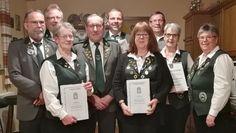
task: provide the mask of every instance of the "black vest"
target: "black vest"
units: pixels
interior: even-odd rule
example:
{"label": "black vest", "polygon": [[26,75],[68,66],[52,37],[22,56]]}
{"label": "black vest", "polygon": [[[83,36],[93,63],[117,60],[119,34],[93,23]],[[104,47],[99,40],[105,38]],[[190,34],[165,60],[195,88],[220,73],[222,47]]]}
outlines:
{"label": "black vest", "polygon": [[[60,88],[61,85],[76,84],[78,84],[82,82],[82,81],[86,82],[86,75],[85,66],[86,68],[85,62],[81,60],[80,61],[76,60],[78,59],[74,60],[74,65],[75,69],[74,69],[62,58],[61,57],[58,61],[56,55],[53,55],[46,59],[46,60],[50,61],[53,65],[55,69],[56,74],[58,82],[58,88]],[[46,117],[51,118],[58,119],[59,121],[59,118],[53,117],[50,112],[47,111],[46,116]],[[61,102],[60,89],[57,97],[60,101],[61,105],[62,104]]]}
{"label": "black vest", "polygon": [[[186,105],[189,104],[188,93],[187,91],[182,94],[172,93],[170,93],[168,94],[168,98],[170,105],[177,109],[181,108]],[[188,62],[187,63],[188,54],[190,54],[186,51],[180,50],[180,54],[176,54],[176,56],[174,58],[173,63],[181,62],[182,64],[185,76],[186,81],[187,79],[188,72],[187,68]]]}
{"label": "black vest", "polygon": [[199,57],[197,60],[194,64],[192,68],[191,72],[189,76],[189,86],[190,84],[189,97],[191,102],[191,106],[196,112],[198,116],[202,115],[206,115],[210,112],[209,111],[211,105],[211,101],[214,90],[214,73],[213,71],[215,62],[218,56],[226,53],[221,50],[218,50],[211,59],[209,57],[198,69],[199,61]]}

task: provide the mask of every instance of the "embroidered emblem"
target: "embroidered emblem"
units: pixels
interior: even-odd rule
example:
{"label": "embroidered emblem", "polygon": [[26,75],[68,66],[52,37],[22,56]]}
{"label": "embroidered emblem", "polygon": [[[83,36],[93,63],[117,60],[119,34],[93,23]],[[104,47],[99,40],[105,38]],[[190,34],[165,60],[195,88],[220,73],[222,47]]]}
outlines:
{"label": "embroidered emblem", "polygon": [[173,63],[180,62],[181,62],[181,56],[178,54],[176,54],[173,60]]}
{"label": "embroidered emblem", "polygon": [[203,64],[201,65],[197,74],[199,75],[203,69],[209,65],[210,59],[211,58],[207,58]]}
{"label": "embroidered emblem", "polygon": [[203,101],[203,103],[207,101],[207,94],[204,92],[200,92],[199,94],[199,98],[202,103]]}
{"label": "embroidered emblem", "polygon": [[142,67],[139,73],[138,71],[138,67],[136,62],[133,58],[129,58],[128,61],[128,63],[126,69],[129,70],[129,74],[133,76],[134,79],[140,78],[143,79],[146,77],[147,77],[148,74],[150,74],[150,72],[152,69],[151,63],[152,64],[154,60],[154,59],[155,58],[150,56],[146,58]]}
{"label": "embroidered emblem", "polygon": [[106,43],[104,45],[104,57],[105,59],[108,58],[110,51],[109,53],[110,49],[110,44]]}
{"label": "embroidered emblem", "polygon": [[145,75],[149,75],[147,74],[149,73],[146,69],[145,74]]}
{"label": "embroidered emblem", "polygon": [[66,62],[64,65],[65,68],[69,68],[70,70],[71,66]]}
{"label": "embroidered emblem", "polygon": [[92,54],[90,48],[89,49],[88,45],[86,45],[87,47],[84,46],[84,52],[87,59],[92,60]]}
{"label": "embroidered emblem", "polygon": [[184,94],[183,93],[179,93],[178,95],[177,93],[177,97],[180,99],[183,99],[184,98]]}
{"label": "embroidered emblem", "polygon": [[169,64],[168,64],[171,70],[173,68],[173,64],[171,63]]}
{"label": "embroidered emblem", "polygon": [[149,71],[153,69],[152,68],[150,65],[148,68]]}
{"label": "embroidered emblem", "polygon": [[130,71],[130,74],[133,75],[135,73],[132,71]]}
{"label": "embroidered emblem", "polygon": [[32,43],[28,43],[27,48],[27,53],[30,55],[36,55],[34,48]]}
{"label": "embroidered emblem", "polygon": [[49,44],[45,44],[44,47],[45,53],[44,53],[46,58],[50,56],[49,53],[50,55],[50,45]]}
{"label": "embroidered emblem", "polygon": [[141,75],[141,79],[144,79],[146,77],[143,75]]}

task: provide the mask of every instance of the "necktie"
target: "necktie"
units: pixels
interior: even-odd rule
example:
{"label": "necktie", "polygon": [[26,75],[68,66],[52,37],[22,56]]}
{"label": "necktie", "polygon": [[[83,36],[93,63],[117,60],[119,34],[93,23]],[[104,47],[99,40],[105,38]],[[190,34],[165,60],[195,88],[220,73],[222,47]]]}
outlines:
{"label": "necktie", "polygon": [[100,93],[104,93],[102,92],[106,89],[105,88],[103,69],[102,60],[100,52],[98,48],[100,44],[99,43],[95,43],[96,48],[95,51],[95,57],[96,73],[96,79],[95,86]]}
{"label": "necktie", "polygon": [[37,51],[37,55],[36,56],[39,64],[41,67],[41,63],[43,62],[43,55],[41,50],[40,49],[40,45],[41,47],[42,43],[33,43],[35,47],[36,45]]}
{"label": "necktie", "polygon": [[118,35],[112,35],[113,39],[117,41],[118,37],[120,36]]}

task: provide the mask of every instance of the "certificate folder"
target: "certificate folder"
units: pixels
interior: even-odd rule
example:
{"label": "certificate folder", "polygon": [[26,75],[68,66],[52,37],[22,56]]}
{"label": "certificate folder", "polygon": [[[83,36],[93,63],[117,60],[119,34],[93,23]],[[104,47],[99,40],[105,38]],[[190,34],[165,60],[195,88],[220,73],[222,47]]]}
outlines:
{"label": "certificate folder", "polygon": [[150,83],[149,79],[137,79],[135,80],[127,80],[127,102],[128,106],[133,114],[147,113],[148,105],[148,104],[150,101]]}
{"label": "certificate folder", "polygon": [[77,118],[78,121],[87,119],[89,118],[88,111],[87,95],[87,91],[86,90],[83,86],[82,84],[72,84],[68,85],[62,85],[60,86],[61,96],[61,100],[63,108],[69,115],[72,115]]}

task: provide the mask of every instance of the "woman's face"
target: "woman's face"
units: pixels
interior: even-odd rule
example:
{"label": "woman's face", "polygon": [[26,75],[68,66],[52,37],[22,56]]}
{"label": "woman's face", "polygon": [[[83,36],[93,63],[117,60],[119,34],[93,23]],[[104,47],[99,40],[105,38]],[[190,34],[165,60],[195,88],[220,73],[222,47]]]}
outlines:
{"label": "woman's face", "polygon": [[61,48],[61,50],[71,50],[71,49],[73,45],[73,39],[74,39],[72,31],[70,29],[62,28],[59,33],[58,36],[55,37],[55,40],[58,45],[59,48]]}
{"label": "woman's face", "polygon": [[138,31],[135,35],[135,42],[137,49],[137,50],[141,50],[146,49],[147,51],[147,48],[149,40],[149,34],[145,31]]}
{"label": "woman's face", "polygon": [[177,44],[179,40],[179,33],[178,33],[170,28],[169,28],[165,31],[164,36],[164,38],[165,44],[167,48],[172,48],[177,49],[177,45],[179,44]]}
{"label": "woman's face", "polygon": [[207,54],[211,52],[217,45],[218,41],[218,37],[216,36],[217,35],[211,32],[206,32],[208,31],[204,32],[203,32],[199,34],[198,38],[200,47],[203,52],[203,53]]}

